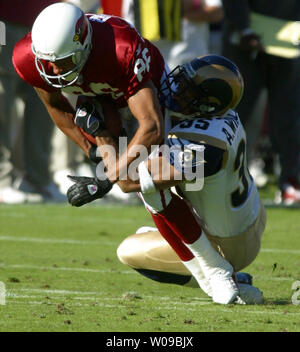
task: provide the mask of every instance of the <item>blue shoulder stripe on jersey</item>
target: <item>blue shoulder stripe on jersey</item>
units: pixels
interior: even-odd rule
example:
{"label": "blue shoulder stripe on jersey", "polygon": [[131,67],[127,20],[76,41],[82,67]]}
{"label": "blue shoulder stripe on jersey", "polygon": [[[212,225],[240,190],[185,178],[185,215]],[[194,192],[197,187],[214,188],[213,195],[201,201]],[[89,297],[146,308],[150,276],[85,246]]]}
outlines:
{"label": "blue shoulder stripe on jersey", "polygon": [[[168,141],[169,146],[179,145],[179,146],[183,147],[187,145],[191,144],[191,141],[187,140],[188,139],[178,138],[168,137],[167,143]],[[192,142],[195,144],[198,144],[196,143]]]}
{"label": "blue shoulder stripe on jersey", "polygon": [[236,66],[229,60],[226,58],[222,56],[214,55],[206,55],[208,56],[198,59],[196,58],[190,62],[192,67],[195,71],[202,67],[213,64],[222,65],[226,67],[236,74],[238,77],[238,70]]}
{"label": "blue shoulder stripe on jersey", "polygon": [[178,158],[178,154],[180,150],[183,151],[185,146],[190,145],[205,145],[204,156],[205,161],[204,168],[204,177],[209,177],[220,171],[222,164],[224,150],[220,148],[211,145],[180,138],[174,137],[169,137],[167,141],[168,144],[171,148],[175,146],[180,147],[180,149],[176,148],[168,155],[171,166],[175,166],[175,158]]}

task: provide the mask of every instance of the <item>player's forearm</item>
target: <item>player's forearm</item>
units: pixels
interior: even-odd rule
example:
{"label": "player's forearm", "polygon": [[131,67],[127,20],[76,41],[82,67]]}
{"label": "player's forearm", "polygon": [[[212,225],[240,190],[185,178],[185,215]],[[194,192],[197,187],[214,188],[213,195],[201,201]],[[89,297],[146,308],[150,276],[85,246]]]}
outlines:
{"label": "player's forearm", "polygon": [[[122,163],[124,156],[127,156],[127,152],[119,158],[118,147],[113,139],[106,130],[104,131],[96,137],[97,144],[100,149],[100,153],[106,169],[106,176],[112,181],[117,181],[117,183],[124,193],[128,193],[141,191],[140,177],[139,177],[137,169],[139,163],[136,163],[136,169],[132,168],[131,172],[128,172],[128,167],[130,163],[125,159],[124,163],[126,163],[126,174],[124,174],[121,180],[115,176],[120,171],[120,163]],[[146,163],[148,169],[151,174],[155,187],[158,190],[169,188],[182,182],[183,178],[180,172],[173,167],[166,158],[162,157],[141,161]],[[116,170],[117,166],[119,169]],[[128,149],[130,148],[131,144]]]}
{"label": "player's forearm", "polygon": [[[106,176],[112,181],[116,181],[117,177],[116,176],[117,172],[119,172],[119,163],[120,161],[119,156],[119,152],[118,147],[114,140],[111,136],[107,131],[101,131],[96,138],[97,145],[100,149],[100,153],[105,166]],[[123,191],[127,193],[132,192],[137,192],[141,189],[138,181],[132,181],[126,173],[124,180],[118,180],[117,183]],[[127,161],[126,162],[126,166],[128,166]],[[125,171],[127,172],[127,167]],[[118,170],[115,169],[118,168]]]}
{"label": "player's forearm", "polygon": [[152,82],[153,81],[148,81],[141,89],[128,99],[128,106],[132,114],[138,121],[139,127],[123,154],[115,158],[116,162],[112,165],[110,164],[107,169],[106,174],[110,181],[113,182],[126,179],[128,174],[130,165],[138,158],[144,160],[147,158],[151,150],[151,146],[160,144],[163,139],[163,117],[156,93],[156,89]]}
{"label": "player's forearm", "polygon": [[147,158],[151,150],[151,146],[155,146],[160,144],[161,140],[161,136],[160,132],[156,129],[147,129],[140,127],[137,131],[135,135],[128,146],[126,152],[121,155],[116,166],[116,177],[119,181],[119,179],[124,179],[125,175],[127,175],[129,171],[129,168],[133,161],[138,158],[143,160]]}
{"label": "player's forearm", "polygon": [[119,154],[118,147],[114,139],[109,133],[107,130],[104,130],[99,133],[95,138],[97,143],[97,146],[100,150],[100,154],[105,166],[106,174],[108,174],[112,173],[112,170],[116,168],[117,159],[119,158]]}
{"label": "player's forearm", "polygon": [[[152,180],[154,187],[153,191],[167,189],[174,186],[180,184],[185,181],[182,174],[172,166],[166,158],[162,157],[158,157],[153,159],[149,159],[144,162],[147,168]],[[134,192],[138,192],[142,191],[141,183],[143,183],[143,179],[144,175],[140,173],[137,180],[133,180],[129,178],[123,181],[119,181],[118,184],[123,192],[127,193]]]}
{"label": "player's forearm", "polygon": [[91,146],[91,144],[84,136],[73,122],[73,114],[67,113],[62,114],[61,112],[56,110],[57,109],[50,109],[49,113],[51,117],[60,130],[75,143],[80,147],[87,156],[89,156],[89,150]]}
{"label": "player's forearm", "polygon": [[[127,179],[129,180],[119,181],[117,183],[123,192],[126,193],[141,192],[141,185],[139,181],[140,180],[134,181]],[[170,180],[154,180],[155,188],[157,191],[167,189],[182,183],[182,181]]]}
{"label": "player's forearm", "polygon": [[59,129],[75,143],[84,151],[87,156],[89,155],[89,150],[91,146],[90,142],[86,139],[79,129],[74,123],[74,110],[65,97],[60,94],[62,93],[50,93],[45,91],[41,89],[35,88],[37,93],[44,104],[50,116]]}

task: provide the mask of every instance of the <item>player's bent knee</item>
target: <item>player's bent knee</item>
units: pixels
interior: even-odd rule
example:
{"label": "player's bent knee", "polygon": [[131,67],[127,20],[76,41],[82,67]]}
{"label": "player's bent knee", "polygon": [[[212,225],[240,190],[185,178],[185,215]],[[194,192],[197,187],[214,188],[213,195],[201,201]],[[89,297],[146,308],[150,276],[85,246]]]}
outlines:
{"label": "player's bent knee", "polygon": [[136,257],[139,251],[138,249],[137,251],[137,241],[134,235],[128,237],[122,242],[121,243],[117,249],[117,255],[119,260],[124,264],[133,268],[137,268],[136,263]]}
{"label": "player's bent knee", "polygon": [[190,275],[190,273],[183,264],[175,252],[161,235],[158,231],[148,231],[144,233],[135,234],[128,237],[120,244],[117,250],[117,256],[122,263],[134,269],[143,269],[185,275]]}

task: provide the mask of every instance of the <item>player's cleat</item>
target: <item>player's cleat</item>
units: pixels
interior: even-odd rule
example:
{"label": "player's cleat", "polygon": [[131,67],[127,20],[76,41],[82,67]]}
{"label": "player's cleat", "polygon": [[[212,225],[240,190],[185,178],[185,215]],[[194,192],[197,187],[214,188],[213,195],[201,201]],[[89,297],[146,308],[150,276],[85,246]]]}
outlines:
{"label": "player's cleat", "polygon": [[42,196],[36,193],[27,193],[13,187],[6,187],[0,190],[0,203],[7,204],[15,204],[34,203],[40,203],[42,200]]}
{"label": "player's cleat", "polygon": [[238,283],[239,284],[245,284],[252,285],[252,279],[253,279],[251,275],[249,273],[243,272],[238,272],[234,275],[236,275],[236,280]]}
{"label": "player's cleat", "polygon": [[260,291],[257,287],[247,284],[238,284],[239,288],[239,294],[234,302],[236,304],[249,305],[258,304],[262,304],[264,300],[262,291]]}
{"label": "player's cleat", "polygon": [[250,173],[254,180],[258,188],[261,188],[266,186],[268,182],[268,176],[264,171],[264,161],[261,159],[255,159],[251,161],[249,165],[249,169]]}
{"label": "player's cleat", "polygon": [[234,302],[239,294],[239,290],[237,286],[232,277],[230,272],[221,270],[210,277],[209,281],[212,292],[212,298],[214,303],[223,304],[229,304]]}
{"label": "player's cleat", "polygon": [[26,202],[27,201],[25,193],[11,187],[6,187],[0,190],[0,203],[7,204],[22,204]]}
{"label": "player's cleat", "polygon": [[300,190],[292,185],[288,184],[286,184],[283,189],[283,190],[278,192],[275,198],[275,203],[278,204],[282,204],[288,206],[295,205],[299,205],[300,207]]}

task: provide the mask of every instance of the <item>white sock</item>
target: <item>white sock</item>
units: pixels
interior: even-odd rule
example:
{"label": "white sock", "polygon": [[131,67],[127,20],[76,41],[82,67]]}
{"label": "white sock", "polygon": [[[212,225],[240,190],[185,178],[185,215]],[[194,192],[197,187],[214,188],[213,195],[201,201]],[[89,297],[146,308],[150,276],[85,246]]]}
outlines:
{"label": "white sock", "polygon": [[197,258],[195,256],[194,258],[188,261],[181,261],[190,272],[196,280],[200,287],[205,293],[211,297],[213,295],[212,294],[209,282],[205,277],[202,270],[199,262]]}
{"label": "white sock", "polygon": [[199,261],[202,271],[206,278],[208,278],[216,273],[221,271],[223,273],[228,272],[231,274],[233,273],[233,269],[230,263],[221,256],[211,245],[203,230],[201,235],[194,243],[190,244],[185,244]]}

